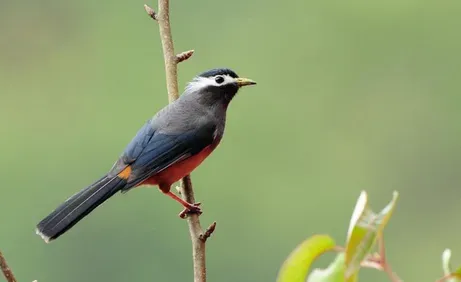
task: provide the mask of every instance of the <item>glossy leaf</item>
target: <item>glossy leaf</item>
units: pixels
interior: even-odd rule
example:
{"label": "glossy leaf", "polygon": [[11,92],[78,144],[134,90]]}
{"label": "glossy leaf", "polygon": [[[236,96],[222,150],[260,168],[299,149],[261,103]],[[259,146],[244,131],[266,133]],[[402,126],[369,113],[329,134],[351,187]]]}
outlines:
{"label": "glossy leaf", "polygon": [[307,280],[307,282],[344,282],[345,260],[345,253],[339,253],[336,257],[334,261],[325,269],[316,269],[312,271]]}
{"label": "glossy leaf", "polygon": [[442,265],[445,277],[446,276],[452,276],[444,281],[448,282],[454,282],[461,281],[461,267],[459,267],[456,271],[452,272],[451,267],[451,249],[447,249],[443,252],[442,257]]}
{"label": "glossy leaf", "polygon": [[277,282],[305,282],[311,265],[316,258],[322,254],[334,248],[335,244],[334,240],[328,235],[314,235],[303,242],[294,250],[292,252],[285,261],[280,270],[277,278]]}
{"label": "glossy leaf", "polygon": [[368,199],[367,194],[364,190],[359,197],[353,213],[349,227],[346,248],[345,265],[346,263],[345,277],[347,282],[354,281],[356,280],[361,263],[365,257],[371,250],[376,242],[377,238],[381,235],[383,230],[390,218],[395,207],[398,196],[397,192],[393,192],[393,198],[387,206],[377,214],[372,211],[368,204]]}

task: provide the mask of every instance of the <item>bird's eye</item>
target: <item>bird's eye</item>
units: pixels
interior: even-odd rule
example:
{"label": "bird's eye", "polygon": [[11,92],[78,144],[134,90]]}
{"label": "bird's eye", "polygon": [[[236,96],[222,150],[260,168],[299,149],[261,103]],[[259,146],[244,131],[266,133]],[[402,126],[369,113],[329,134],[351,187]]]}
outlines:
{"label": "bird's eye", "polygon": [[221,76],[217,76],[215,79],[216,83],[220,84],[224,82],[224,78]]}

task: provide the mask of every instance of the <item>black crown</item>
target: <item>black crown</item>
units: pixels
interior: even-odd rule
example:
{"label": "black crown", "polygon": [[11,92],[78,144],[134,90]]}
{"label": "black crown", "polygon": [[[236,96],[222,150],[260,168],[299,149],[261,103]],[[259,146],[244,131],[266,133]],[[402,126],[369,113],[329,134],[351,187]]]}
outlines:
{"label": "black crown", "polygon": [[212,77],[218,75],[228,75],[232,77],[233,78],[238,78],[238,75],[233,71],[227,68],[215,68],[217,69],[212,69],[202,73],[198,76],[203,77]]}

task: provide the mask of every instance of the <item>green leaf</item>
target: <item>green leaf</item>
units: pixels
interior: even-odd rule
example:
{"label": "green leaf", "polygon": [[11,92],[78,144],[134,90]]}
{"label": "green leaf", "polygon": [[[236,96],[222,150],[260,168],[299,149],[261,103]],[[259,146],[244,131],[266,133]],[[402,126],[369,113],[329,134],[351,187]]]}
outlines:
{"label": "green leaf", "polygon": [[325,269],[316,269],[312,271],[307,280],[307,282],[344,282],[345,260],[345,253],[339,253],[336,257],[334,261]]}
{"label": "green leaf", "polygon": [[443,281],[450,282],[454,282],[461,281],[461,267],[460,267],[454,272],[452,272],[450,263],[451,259],[451,250],[449,249],[445,249],[442,255],[442,265],[445,277],[446,276],[451,276],[451,277]]}
{"label": "green leaf", "polygon": [[357,277],[360,266],[366,255],[369,253],[376,242],[377,238],[381,235],[384,228],[390,218],[395,207],[398,196],[397,192],[393,192],[393,198],[389,204],[378,214],[374,213],[369,206],[368,201],[367,194],[364,190],[359,197],[352,216],[348,232],[348,240],[347,240],[345,261],[346,267],[345,274],[346,282],[354,281]]}
{"label": "green leaf", "polygon": [[303,242],[290,254],[283,264],[280,270],[277,278],[277,282],[304,282],[309,271],[311,265],[316,258],[327,251],[331,250],[336,246],[334,241],[329,235],[314,235]]}

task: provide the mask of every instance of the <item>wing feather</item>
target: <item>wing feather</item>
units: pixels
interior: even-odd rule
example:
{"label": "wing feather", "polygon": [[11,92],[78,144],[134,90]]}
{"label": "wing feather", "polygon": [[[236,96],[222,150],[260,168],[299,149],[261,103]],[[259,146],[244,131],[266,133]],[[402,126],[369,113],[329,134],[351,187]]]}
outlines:
{"label": "wing feather", "polygon": [[200,152],[205,148],[213,143],[216,126],[211,123],[202,125],[184,132],[175,134],[169,133],[163,133],[152,124],[152,121],[148,121],[144,127],[139,130],[137,135],[133,139],[127,147],[113,169],[114,171],[118,171],[130,164],[132,172],[124,191],[142,182],[151,176],[162,171],[180,161],[188,158]]}

